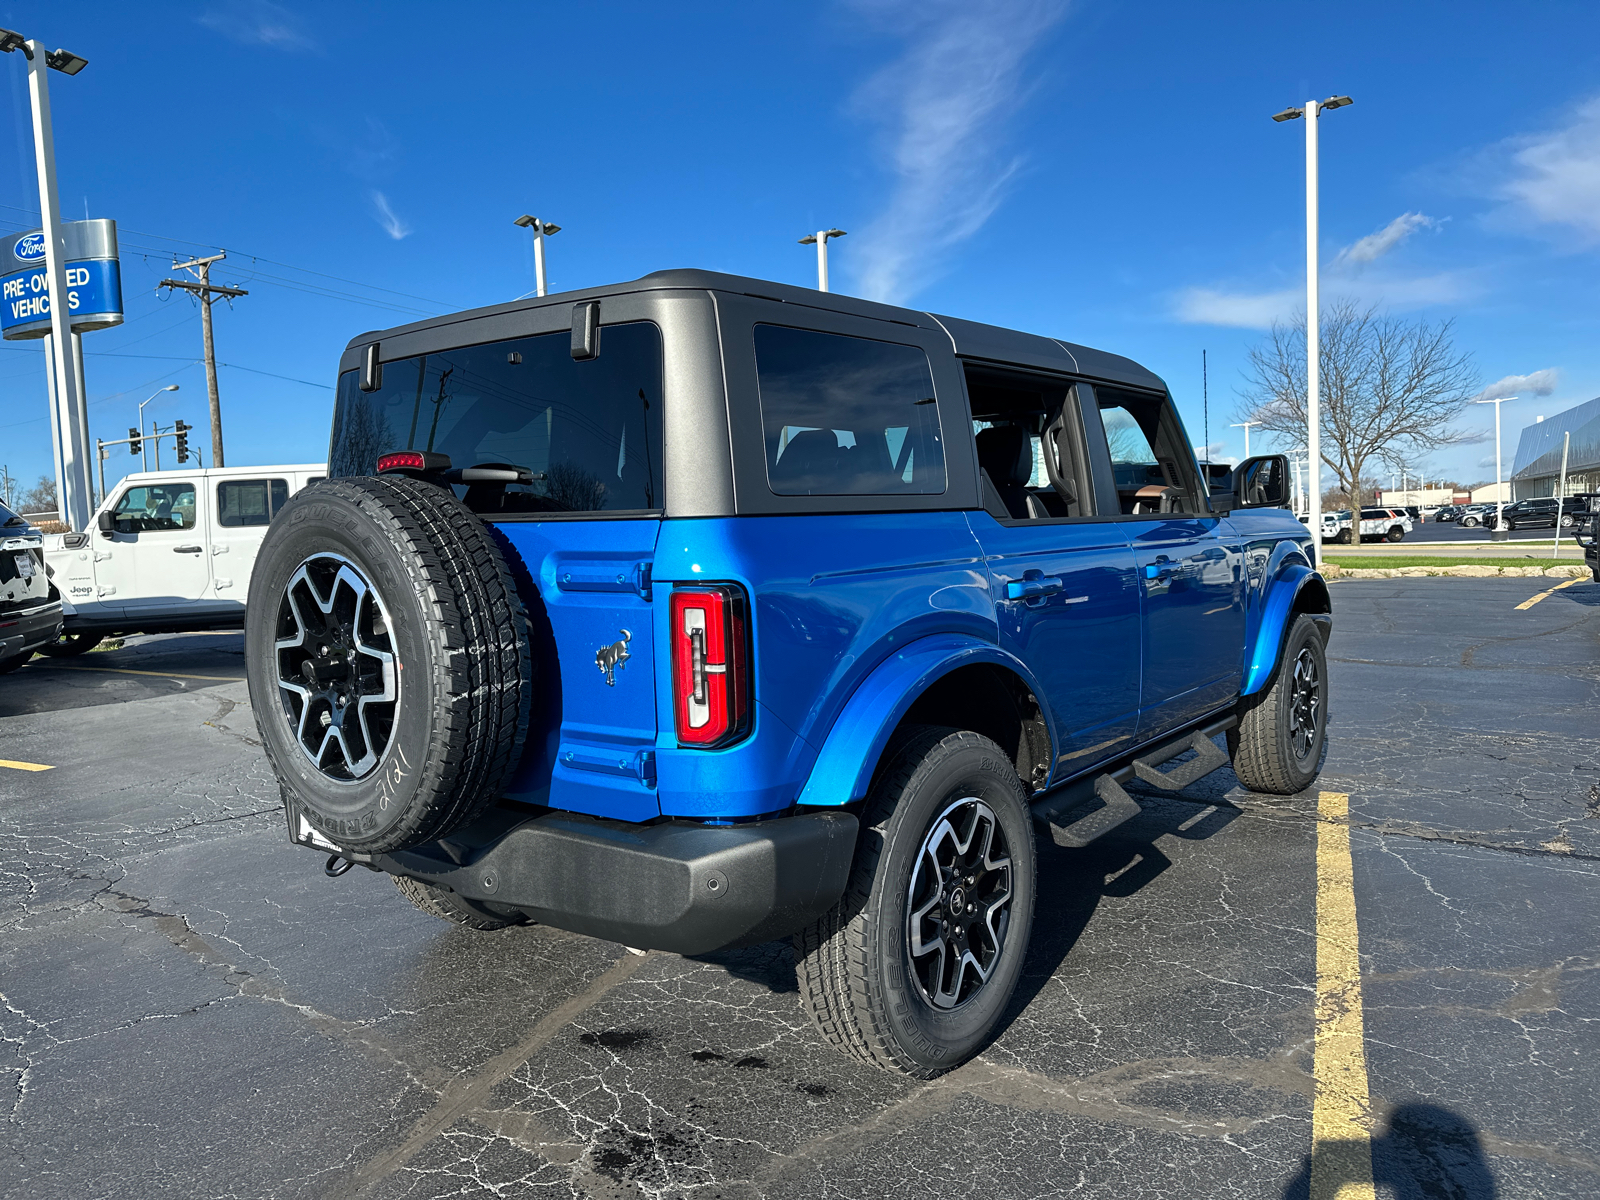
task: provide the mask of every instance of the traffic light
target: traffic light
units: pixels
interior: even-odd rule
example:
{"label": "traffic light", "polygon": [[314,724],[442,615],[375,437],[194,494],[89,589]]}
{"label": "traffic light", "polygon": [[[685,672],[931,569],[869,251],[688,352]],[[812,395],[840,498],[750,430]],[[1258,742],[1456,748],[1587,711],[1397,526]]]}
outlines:
{"label": "traffic light", "polygon": [[129,427],[129,443],[130,453],[134,456],[140,456],[142,449],[142,435],[140,429]]}
{"label": "traffic light", "polygon": [[181,420],[177,420],[174,427],[176,436],[176,449],[177,461],[181,464],[187,462],[189,455],[187,435],[191,427]]}

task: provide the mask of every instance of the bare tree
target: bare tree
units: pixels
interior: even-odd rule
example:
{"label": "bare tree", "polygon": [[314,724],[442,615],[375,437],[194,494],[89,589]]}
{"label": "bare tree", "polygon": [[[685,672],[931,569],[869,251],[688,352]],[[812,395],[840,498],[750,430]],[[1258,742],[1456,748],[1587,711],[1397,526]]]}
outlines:
{"label": "bare tree", "polygon": [[18,511],[35,513],[55,511],[58,505],[55,479],[45,475],[40,475],[36,484],[32,489],[18,492]]}
{"label": "bare tree", "polygon": [[[1452,323],[1406,322],[1344,300],[1332,304],[1323,314],[1320,332],[1321,457],[1357,508],[1365,501],[1363,474],[1376,462],[1398,468],[1407,458],[1473,437],[1450,426],[1477,388],[1478,379],[1469,354],[1455,350]],[[1265,341],[1250,351],[1245,400],[1251,407],[1245,417],[1296,446],[1307,444],[1306,330],[1304,314],[1287,324],[1275,323]]]}

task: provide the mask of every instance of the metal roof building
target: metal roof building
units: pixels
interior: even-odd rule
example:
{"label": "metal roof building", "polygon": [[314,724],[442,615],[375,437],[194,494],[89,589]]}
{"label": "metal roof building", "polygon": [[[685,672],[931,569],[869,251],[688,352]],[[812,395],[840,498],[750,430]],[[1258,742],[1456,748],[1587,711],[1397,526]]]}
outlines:
{"label": "metal roof building", "polygon": [[1511,474],[1512,494],[1514,499],[1552,496],[1556,494],[1561,470],[1564,434],[1571,433],[1567,470],[1567,493],[1600,492],[1600,396],[1554,416],[1527,426],[1521,432]]}

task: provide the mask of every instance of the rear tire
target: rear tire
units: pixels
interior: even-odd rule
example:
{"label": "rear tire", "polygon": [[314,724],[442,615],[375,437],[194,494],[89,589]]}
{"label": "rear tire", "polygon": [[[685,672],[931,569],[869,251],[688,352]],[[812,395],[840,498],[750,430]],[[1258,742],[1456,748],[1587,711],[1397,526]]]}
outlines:
{"label": "rear tire", "polygon": [[57,640],[38,648],[38,653],[52,657],[74,657],[92,650],[102,642],[104,635],[98,634],[63,632]]}
{"label": "rear tire", "polygon": [[868,797],[851,878],[839,905],[794,939],[802,1005],[823,1036],[846,1053],[873,1065],[927,1080],[958,1066],[986,1044],[1014,991],[1027,949],[1035,898],[1034,832],[1023,786],[1009,758],[995,743],[973,732],[918,726],[892,747]]}
{"label": "rear tire", "polygon": [[526,916],[496,913],[449,890],[407,876],[390,876],[398,890],[420,910],[434,917],[477,931],[494,931],[530,922]]}
{"label": "rear tire", "polygon": [[1465,528],[1472,528],[1478,526],[1480,522],[1476,517],[1466,517],[1461,520],[1460,524]]}
{"label": "rear tire", "polygon": [[1387,540],[1391,543],[1397,543],[1403,540],[1404,536],[1404,532],[1402,528],[1398,527],[1392,527],[1387,534]]}
{"label": "rear tire", "polygon": [[1349,529],[1339,530],[1339,532],[1334,540],[1338,543],[1347,545],[1352,543],[1352,535]]}
{"label": "rear tire", "polygon": [[1297,615],[1290,628],[1277,669],[1264,690],[1240,700],[1238,725],[1226,734],[1236,776],[1249,791],[1265,794],[1292,795],[1309,788],[1319,775],[1321,755],[1326,738],[1327,706],[1327,673],[1325,649],[1320,630],[1309,615]]}

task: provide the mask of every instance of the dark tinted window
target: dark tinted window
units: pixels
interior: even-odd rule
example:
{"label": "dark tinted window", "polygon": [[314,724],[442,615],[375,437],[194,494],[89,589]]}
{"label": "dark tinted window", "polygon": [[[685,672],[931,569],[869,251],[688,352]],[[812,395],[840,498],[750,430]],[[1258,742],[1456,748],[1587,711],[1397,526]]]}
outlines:
{"label": "dark tinted window", "polygon": [[940,494],[946,489],[945,465],[931,371],[925,352],[915,347],[770,325],[757,325],[754,336],[770,490],[781,495]]}
{"label": "dark tinted window", "polygon": [[448,454],[455,468],[501,463],[528,468],[536,477],[530,486],[456,488],[477,510],[502,512],[637,511],[663,508],[660,397],[662,361],[660,334],[652,323],[632,323],[602,328],[597,358],[573,360],[569,332],[478,345],[384,363],[380,389],[362,393],[354,370],[341,376],[328,466],[330,477],[372,474],[379,455],[403,448]]}
{"label": "dark tinted window", "polygon": [[14,531],[27,526],[26,520],[2,503],[0,503],[0,529],[10,529]]}
{"label": "dark tinted window", "polygon": [[281,479],[260,479],[256,480],[224,480],[217,485],[218,525],[225,527],[266,526],[288,499],[288,481]]}

